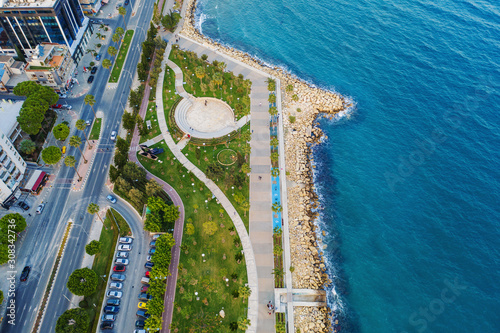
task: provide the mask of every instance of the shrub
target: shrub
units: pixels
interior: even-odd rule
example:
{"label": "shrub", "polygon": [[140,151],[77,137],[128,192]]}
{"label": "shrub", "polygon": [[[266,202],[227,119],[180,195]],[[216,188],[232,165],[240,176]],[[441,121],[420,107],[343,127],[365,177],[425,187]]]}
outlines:
{"label": "shrub", "polygon": [[67,332],[76,333],[86,333],[88,329],[89,323],[89,319],[88,315],[86,311],[80,308],[74,308],[66,311],[58,318],[55,329],[55,333],[69,333]]}
{"label": "shrub", "polygon": [[68,136],[70,132],[70,131],[69,127],[65,124],[64,123],[60,123],[53,128],[53,132],[54,136],[57,140],[64,141]]}
{"label": "shrub", "polygon": [[96,273],[92,270],[88,268],[82,268],[74,271],[70,276],[67,283],[67,288],[74,294],[80,296],[88,296],[94,293],[96,289],[98,282],[98,278]]}
{"label": "shrub", "polygon": [[294,123],[296,121],[296,117],[291,115],[290,114],[289,119],[290,123]]}
{"label": "shrub", "polygon": [[100,250],[102,243],[96,240],[94,240],[85,246],[85,250],[87,254],[92,255],[90,256],[97,254]]}

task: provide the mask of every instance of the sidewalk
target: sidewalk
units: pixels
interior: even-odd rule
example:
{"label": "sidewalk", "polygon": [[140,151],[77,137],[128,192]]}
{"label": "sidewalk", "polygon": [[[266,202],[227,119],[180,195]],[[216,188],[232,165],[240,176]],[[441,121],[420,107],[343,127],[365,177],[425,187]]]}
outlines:
{"label": "sidewalk", "polygon": [[[88,163],[85,163],[84,159],[80,157],[80,162],[77,167],[78,173],[75,173],[72,183],[73,187],[72,188],[73,191],[81,191],[84,187],[93,164],[97,152],[99,151],[98,146],[100,140],[89,140],[82,149],[84,156]],[[83,178],[79,182],[79,176]],[[77,153],[81,156],[80,152]]]}

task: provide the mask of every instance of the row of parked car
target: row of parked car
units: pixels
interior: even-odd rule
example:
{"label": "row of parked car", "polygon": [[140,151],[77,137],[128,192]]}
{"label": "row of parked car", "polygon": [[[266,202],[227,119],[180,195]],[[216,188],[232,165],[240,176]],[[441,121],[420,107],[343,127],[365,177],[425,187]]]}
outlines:
{"label": "row of parked car", "polygon": [[156,250],[155,246],[157,238],[161,235],[159,234],[153,236],[153,238],[149,245],[150,245],[146,262],[144,266],[146,269],[144,276],[141,279],[142,286],[138,298],[139,299],[137,315],[138,319],[135,324],[136,329],[133,333],[145,333],[147,332],[143,329],[145,325],[145,320],[151,316],[147,312],[147,302],[152,299],[152,296],[148,293],[150,277],[150,270],[154,267],[154,263],[150,261]]}
{"label": "row of parked car", "polygon": [[122,290],[126,275],[124,274],[129,263],[128,257],[132,247],[133,238],[127,237],[120,237],[119,242],[118,251],[116,257],[113,272],[110,277],[111,282],[109,286],[109,289],[106,295],[108,297],[103,310],[104,313],[101,318],[101,329],[104,330],[113,329],[117,314],[119,313],[121,299],[123,294]]}

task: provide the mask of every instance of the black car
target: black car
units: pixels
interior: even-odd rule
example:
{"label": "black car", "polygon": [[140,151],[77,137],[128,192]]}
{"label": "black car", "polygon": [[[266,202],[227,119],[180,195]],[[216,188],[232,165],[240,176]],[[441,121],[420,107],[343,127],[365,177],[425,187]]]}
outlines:
{"label": "black car", "polygon": [[153,297],[152,295],[145,293],[140,293],[138,298],[140,299],[138,300],[148,301],[152,299]]}
{"label": "black car", "polygon": [[145,325],[145,321],[143,320],[137,320],[135,323],[135,327],[138,328],[144,328]]}
{"label": "black car", "polygon": [[154,265],[154,263],[150,262],[148,262],[143,266],[147,269],[152,269]]}
{"label": "black car", "polygon": [[114,323],[109,321],[103,321],[101,324],[101,328],[102,330],[113,329],[114,325]]}
{"label": "black car", "polygon": [[136,314],[137,316],[142,317],[148,319],[150,317],[150,313],[149,315],[145,310],[138,310]]}
{"label": "black car", "polygon": [[125,6],[129,4],[129,0],[125,0],[124,4]]}
{"label": "black car", "polygon": [[26,266],[25,266],[22,272],[20,279],[21,283],[22,282],[28,281],[26,280],[28,279],[31,268],[32,267]]}
{"label": "black car", "polygon": [[28,205],[24,202],[19,202],[18,205],[20,207],[24,210],[26,211],[30,209],[30,206]]}
{"label": "black car", "polygon": [[94,81],[94,77],[92,74],[88,79],[87,81],[89,84],[93,82]]}
{"label": "black car", "polygon": [[93,68],[92,66],[91,73],[92,75],[96,74],[97,68],[95,65]]}
{"label": "black car", "polygon": [[120,306],[105,306],[104,309],[104,313],[109,314],[114,314],[118,313],[120,308],[118,307]]}
{"label": "black car", "polygon": [[120,299],[108,299],[106,303],[106,305],[113,306],[119,306],[120,304]]}

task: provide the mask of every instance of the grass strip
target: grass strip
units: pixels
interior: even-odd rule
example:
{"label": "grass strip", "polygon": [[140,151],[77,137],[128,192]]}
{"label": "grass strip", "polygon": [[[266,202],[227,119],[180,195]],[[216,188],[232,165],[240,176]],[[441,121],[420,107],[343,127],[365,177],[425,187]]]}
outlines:
{"label": "grass strip", "polygon": [[140,143],[142,143],[157,136],[161,134],[157,118],[156,106],[156,102],[149,102],[148,105],[146,113],[144,119],[144,127],[147,128],[147,123],[148,119],[151,123],[151,129],[148,130],[148,134],[140,137]]}
{"label": "grass strip", "polygon": [[118,82],[123,66],[133,36],[134,30],[127,30],[124,37],[114,64],[109,80],[110,83],[114,83]]}
{"label": "grass strip", "polygon": [[101,129],[102,119],[103,118],[96,118],[93,125],[89,138],[89,140],[95,140],[99,139]]}
{"label": "grass strip", "polygon": [[33,329],[33,332],[38,332],[39,326],[41,324],[41,320],[43,316],[44,310],[47,304],[51,288],[55,278],[62,256],[62,254],[70,232],[72,224],[72,222],[69,222],[66,228],[61,245],[60,246],[49,280],[49,281],[44,294],[37,316]]}
{"label": "grass strip", "polygon": [[131,235],[131,231],[130,227],[126,221],[117,211],[112,208],[110,210],[115,223],[118,227],[120,236],[122,237],[129,236]]}

